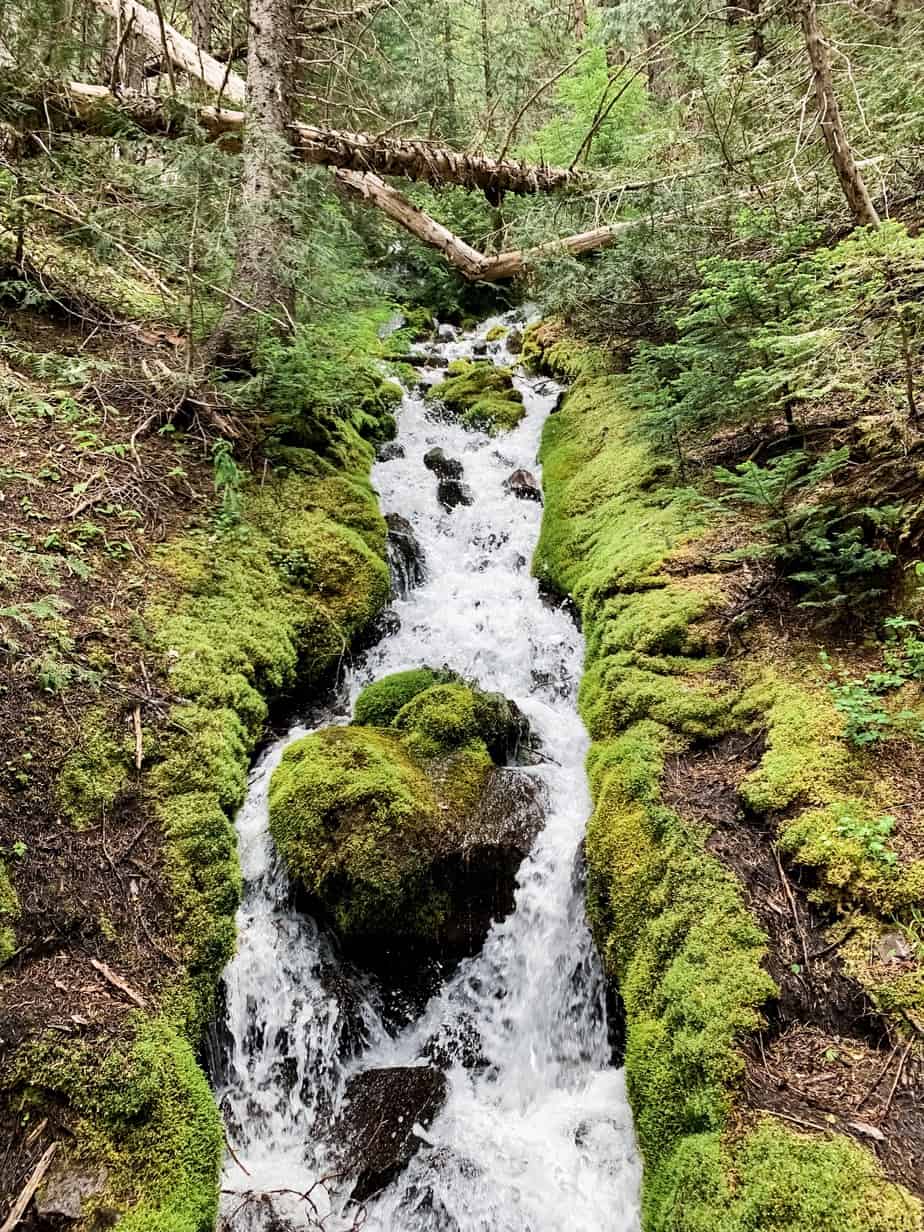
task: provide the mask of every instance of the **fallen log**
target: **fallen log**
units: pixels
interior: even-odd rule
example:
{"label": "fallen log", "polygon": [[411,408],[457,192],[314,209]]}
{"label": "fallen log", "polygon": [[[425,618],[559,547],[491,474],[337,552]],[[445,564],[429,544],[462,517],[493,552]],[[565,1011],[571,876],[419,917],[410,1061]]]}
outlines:
{"label": "fallen log", "polygon": [[[495,194],[510,193],[521,195],[557,191],[578,186],[587,179],[579,172],[460,152],[423,140],[382,137],[297,123],[292,126],[292,153],[306,163],[403,178],[439,186],[451,184]],[[51,97],[61,114],[92,130],[111,132],[114,112],[123,114],[144,132],[171,135],[182,131],[184,115],[195,120],[212,140],[222,140],[232,149],[239,148],[246,119],[245,111],[211,106],[179,108],[171,101],[127,91],[115,95],[107,87],[71,82]],[[230,74],[224,96],[235,102],[244,102],[237,84],[243,80]]]}

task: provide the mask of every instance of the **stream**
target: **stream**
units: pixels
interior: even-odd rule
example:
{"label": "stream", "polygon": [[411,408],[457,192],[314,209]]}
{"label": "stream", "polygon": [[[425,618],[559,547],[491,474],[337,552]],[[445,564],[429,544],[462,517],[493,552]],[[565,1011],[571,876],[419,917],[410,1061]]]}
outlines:
{"label": "stream", "polygon": [[[516,430],[494,438],[433,417],[419,390],[408,390],[398,414],[400,456],[376,464],[372,476],[383,510],[409,519],[424,554],[426,578],[391,606],[401,625],[346,669],[340,710],[312,714],[265,751],[251,773],[248,797],[236,820],[245,891],[238,917],[238,952],[224,973],[226,1012],[215,1082],[231,1148],[224,1170],[221,1227],[235,1232],[368,1229],[387,1232],[630,1232],[638,1228],[640,1170],[622,1070],[613,1064],[602,971],[585,921],[579,851],[591,805],[583,766],[589,742],[575,708],[584,641],[568,613],[542,597],[530,572],[543,506],[505,491],[504,481],[519,467],[538,475],[537,453],[543,422],[558,401],[559,384],[520,372],[514,377],[528,412]],[[446,666],[518,703],[539,739],[542,759],[522,772],[542,778],[547,801],[545,825],[519,870],[514,912],[493,926],[480,953],[462,962],[410,1022],[402,1022],[372,980],[364,980],[339,958],[336,945],[313,920],[293,909],[291,888],[268,834],[267,797],[270,777],[287,744],[316,727],[346,720],[363,685],[390,673],[423,665]],[[334,1177],[327,1131],[351,1075],[373,1067],[427,1065],[426,1041],[468,1038],[475,1032],[483,1064],[465,1068],[464,1048],[448,1052],[448,1097],[407,1168],[361,1208],[349,1202],[350,1178]],[[447,512],[437,501],[437,481],[422,459],[435,445],[462,462],[474,502]],[[511,314],[486,321],[473,333],[414,348],[451,359],[472,356],[492,326],[520,319]],[[516,365],[503,340],[486,345],[493,362]],[[422,368],[421,382],[440,380],[439,369]]]}

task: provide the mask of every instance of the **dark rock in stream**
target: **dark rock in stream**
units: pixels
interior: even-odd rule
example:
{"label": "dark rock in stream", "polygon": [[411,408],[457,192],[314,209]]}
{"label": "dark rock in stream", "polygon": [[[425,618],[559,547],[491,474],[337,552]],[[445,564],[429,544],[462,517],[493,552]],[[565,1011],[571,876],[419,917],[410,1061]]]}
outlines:
{"label": "dark rock in stream", "polygon": [[437,331],[437,339],[441,342],[455,342],[458,338],[458,331],[453,325],[443,323],[439,325]]}
{"label": "dark rock in stream", "polygon": [[518,469],[504,482],[503,486],[505,491],[522,500],[531,500],[542,504],[542,494],[540,485],[534,476],[529,472],[523,469]]}
{"label": "dark rock in stream", "polygon": [[511,330],[506,339],[507,348],[510,353],[515,355],[521,353],[523,348],[523,333],[519,330]]}
{"label": "dark rock in stream", "polygon": [[474,495],[470,487],[456,479],[444,479],[439,482],[437,493],[439,502],[448,512],[459,506],[471,506],[474,502]]}
{"label": "dark rock in stream", "polygon": [[396,441],[391,441],[380,446],[377,452],[377,460],[381,462],[387,462],[399,459],[403,459],[405,455],[404,447]]}
{"label": "dark rock in stream", "polygon": [[406,598],[410,590],[422,583],[426,575],[423,552],[410,522],[399,514],[389,513],[384,516],[388,530],[387,541],[387,555],[391,574],[393,594],[402,598]]}
{"label": "dark rock in stream", "polygon": [[473,344],[472,349],[472,355],[482,357],[487,355],[488,349],[487,341],[478,341]]}
{"label": "dark rock in stream", "polygon": [[338,1153],[343,1170],[358,1176],[351,1195],[354,1201],[362,1202],[386,1186],[402,1171],[422,1144],[414,1127],[429,1128],[447,1098],[447,1079],[441,1070],[430,1066],[375,1069],[369,1070],[352,1077],[346,1085],[344,1109],[334,1128],[334,1136],[339,1145]]}
{"label": "dark rock in stream", "polygon": [[488,1063],[483,1053],[481,1036],[470,1016],[464,1014],[458,1022],[443,1023],[426,1041],[422,1050],[423,1056],[441,1069],[448,1069],[456,1065],[469,1069],[483,1069]]}
{"label": "dark rock in stream", "polygon": [[447,458],[443,449],[438,446],[429,450],[424,456],[423,461],[426,468],[437,475],[441,479],[460,479],[464,472],[463,464],[457,459]]}
{"label": "dark rock in stream", "polygon": [[558,396],[555,404],[550,413],[553,414],[560,412],[562,409],[569,392],[567,389],[562,389]]}

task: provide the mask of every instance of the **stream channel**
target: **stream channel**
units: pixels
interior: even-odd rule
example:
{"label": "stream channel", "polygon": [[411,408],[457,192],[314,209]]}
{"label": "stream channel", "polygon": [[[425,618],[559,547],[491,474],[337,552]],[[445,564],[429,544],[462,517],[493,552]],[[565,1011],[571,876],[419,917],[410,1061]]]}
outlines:
{"label": "stream channel", "polygon": [[[591,806],[584,768],[588,740],[575,706],[583,655],[583,638],[568,612],[544,598],[529,571],[542,517],[542,504],[506,492],[503,482],[519,467],[538,475],[537,453],[544,419],[555,409],[561,386],[515,369],[527,412],[517,429],[495,438],[434,417],[419,388],[407,390],[398,414],[400,456],[376,463],[372,478],[384,511],[408,519],[424,555],[425,578],[391,606],[401,624],[345,669],[338,709],[310,715],[262,753],[236,824],[245,888],[238,919],[238,951],[223,975],[226,1007],[215,1084],[231,1147],[222,1178],[221,1228],[234,1232],[293,1232],[322,1226],[332,1232],[362,1227],[377,1232],[632,1232],[638,1228],[640,1170],[622,1069],[615,1065],[603,978],[584,915],[580,846]],[[390,673],[424,665],[448,667],[519,704],[537,737],[542,758],[521,772],[541,777],[546,798],[545,823],[518,872],[514,911],[493,926],[480,952],[462,962],[412,1016],[398,1014],[374,981],[356,974],[325,930],[293,905],[292,890],[268,832],[267,797],[270,778],[287,745],[315,727],[346,721],[362,686]],[[407,1167],[359,1206],[350,1200],[352,1178],[337,1174],[334,1124],[350,1076],[372,1068],[428,1065],[437,1039],[448,1088],[444,1104],[427,1128],[414,1126],[420,1145]],[[435,445],[462,462],[474,503],[447,511],[437,500],[437,478],[422,461]],[[486,321],[475,332],[414,348],[450,359],[473,357],[492,326],[522,321],[511,314]],[[517,364],[504,339],[487,344],[487,356],[497,364]],[[424,366],[420,382],[433,383],[444,373]],[[477,1041],[478,1065],[471,1065],[472,1038]]]}

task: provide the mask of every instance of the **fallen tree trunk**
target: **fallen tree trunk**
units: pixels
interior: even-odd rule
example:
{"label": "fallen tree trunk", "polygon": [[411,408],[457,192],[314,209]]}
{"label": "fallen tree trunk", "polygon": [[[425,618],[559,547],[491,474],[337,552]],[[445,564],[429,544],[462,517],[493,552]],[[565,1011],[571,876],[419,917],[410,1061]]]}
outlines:
{"label": "fallen tree trunk", "polygon": [[[359,169],[351,161],[338,164],[331,158],[315,159],[336,166],[335,175],[341,186],[370,202],[428,246],[436,248],[470,281],[491,281],[510,278],[524,271],[529,264],[560,252],[578,254],[605,247],[625,230],[644,224],[647,220],[618,223],[525,249],[514,250],[492,256],[480,253],[367,169],[372,147],[382,148],[382,139],[367,138]],[[93,0],[104,12],[134,14],[139,33],[154,47],[166,53],[176,66],[211,87],[223,99],[242,104],[247,100],[247,82],[161,20],[137,0]],[[552,187],[564,187],[574,173],[545,168],[546,180],[536,174],[538,169],[494,160],[481,160],[493,164],[490,188],[497,193],[508,167],[512,178],[506,181],[508,191],[550,191]],[[244,124],[243,114],[225,112],[219,107],[206,110],[217,129],[230,124],[230,131]],[[402,164],[425,179],[433,165],[432,157],[421,159],[419,150]],[[311,133],[304,146],[301,140],[296,141],[299,152],[319,143],[315,135],[324,131],[297,124],[294,130]],[[91,88],[75,86],[78,97],[100,101],[99,87]],[[471,163],[471,156],[459,156],[460,164],[446,159],[446,170],[462,176],[461,164]],[[515,190],[513,168],[519,176],[533,177],[520,181],[532,186]],[[345,149],[356,150],[356,134],[346,134]],[[390,146],[416,145],[391,139]],[[107,101],[115,101],[115,96],[104,90]],[[389,163],[389,174],[396,174],[393,163]]]}
{"label": "fallen tree trunk", "polygon": [[[524,195],[565,189],[582,183],[586,178],[576,172],[463,153],[423,141],[369,135],[296,123],[291,125],[293,154],[306,163],[403,178],[438,186],[450,184],[487,192]],[[70,82],[55,102],[81,123],[104,132],[111,123],[113,109],[122,112],[145,132],[170,134],[182,130],[182,112],[164,100],[133,92],[115,95],[106,87]],[[223,139],[234,149],[240,146],[246,119],[244,111],[206,106],[192,108],[189,113],[213,140]],[[247,85],[235,74],[229,74],[224,95],[232,102],[244,102],[238,83]]]}

